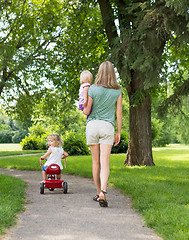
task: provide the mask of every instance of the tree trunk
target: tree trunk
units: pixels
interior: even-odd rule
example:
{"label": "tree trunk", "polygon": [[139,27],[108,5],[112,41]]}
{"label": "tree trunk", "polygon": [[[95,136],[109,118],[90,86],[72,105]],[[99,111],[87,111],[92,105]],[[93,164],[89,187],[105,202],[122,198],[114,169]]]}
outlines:
{"label": "tree trunk", "polygon": [[129,123],[129,141],[127,153],[127,156],[125,160],[124,165],[130,165],[128,166],[139,165],[146,165],[151,166],[155,165],[153,161],[152,152],[152,146],[151,125],[151,102],[150,97],[143,97],[143,102],[135,107],[131,106],[131,99],[130,101],[130,105],[129,116],[130,114]]}

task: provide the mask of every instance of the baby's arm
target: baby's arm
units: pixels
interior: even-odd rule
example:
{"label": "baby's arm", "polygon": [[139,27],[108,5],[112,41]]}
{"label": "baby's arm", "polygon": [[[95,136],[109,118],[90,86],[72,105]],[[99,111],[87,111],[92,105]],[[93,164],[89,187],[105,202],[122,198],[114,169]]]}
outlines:
{"label": "baby's arm", "polygon": [[40,168],[42,164],[41,165],[41,160],[44,160],[52,153],[52,149],[50,147],[47,152],[40,158]]}
{"label": "baby's arm", "polygon": [[87,106],[88,96],[88,92],[89,86],[85,86],[87,87],[84,87],[83,92],[84,102],[83,107],[86,107]]}

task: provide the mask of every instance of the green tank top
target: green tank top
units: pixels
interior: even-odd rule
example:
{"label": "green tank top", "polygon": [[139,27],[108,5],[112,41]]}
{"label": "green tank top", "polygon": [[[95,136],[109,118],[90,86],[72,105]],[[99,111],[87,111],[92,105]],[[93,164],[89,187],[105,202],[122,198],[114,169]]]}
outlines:
{"label": "green tank top", "polygon": [[92,111],[88,118],[87,122],[98,119],[98,120],[102,120],[107,121],[113,124],[114,127],[115,123],[115,107],[117,100],[121,93],[121,89],[115,89],[105,88],[101,86],[97,86],[93,85],[89,87],[88,95],[93,99],[92,110]]}

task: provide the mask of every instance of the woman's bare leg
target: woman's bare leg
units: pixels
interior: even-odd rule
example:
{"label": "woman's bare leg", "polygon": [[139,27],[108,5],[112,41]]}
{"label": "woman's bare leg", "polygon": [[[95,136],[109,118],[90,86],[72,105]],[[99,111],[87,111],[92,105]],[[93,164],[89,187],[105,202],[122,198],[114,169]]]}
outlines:
{"label": "woman's bare leg", "polygon": [[102,189],[105,193],[106,191],[108,182],[109,174],[109,164],[111,151],[112,145],[106,144],[100,144],[100,161],[101,169],[100,173],[101,185],[101,191]]}
{"label": "woman's bare leg", "polygon": [[97,145],[90,145],[91,155],[92,153],[93,167],[93,177],[95,184],[98,196],[100,194],[101,190],[100,173],[100,149],[99,144],[95,144]]}

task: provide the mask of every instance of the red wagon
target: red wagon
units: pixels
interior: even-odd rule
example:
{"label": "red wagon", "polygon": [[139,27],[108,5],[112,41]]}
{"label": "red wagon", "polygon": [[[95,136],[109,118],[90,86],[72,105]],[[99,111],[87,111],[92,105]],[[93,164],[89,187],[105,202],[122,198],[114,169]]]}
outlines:
{"label": "red wagon", "polygon": [[44,189],[50,189],[48,190],[52,191],[56,188],[62,189],[64,194],[66,194],[68,189],[68,183],[63,180],[57,180],[55,176],[61,173],[61,169],[60,169],[59,165],[55,164],[50,164],[52,165],[49,165],[46,171],[48,180],[45,180],[45,182],[41,182],[40,185],[40,194],[44,194]]}

